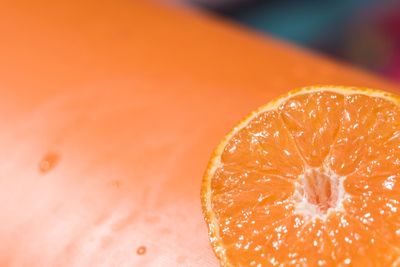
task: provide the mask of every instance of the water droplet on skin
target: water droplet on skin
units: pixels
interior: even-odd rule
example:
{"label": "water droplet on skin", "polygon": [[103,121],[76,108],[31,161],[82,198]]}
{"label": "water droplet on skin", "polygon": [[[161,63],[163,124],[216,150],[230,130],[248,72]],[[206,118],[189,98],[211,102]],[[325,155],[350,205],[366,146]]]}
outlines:
{"label": "water droplet on skin", "polygon": [[54,153],[47,153],[42,159],[39,164],[39,169],[40,173],[46,173],[54,168],[59,161],[60,157],[58,154]]}
{"label": "water droplet on skin", "polygon": [[137,248],[136,253],[139,255],[144,255],[146,252],[146,247],[145,246],[141,246]]}
{"label": "water droplet on skin", "polygon": [[111,183],[113,187],[118,188],[120,188],[121,185],[121,181],[119,180],[113,180]]}

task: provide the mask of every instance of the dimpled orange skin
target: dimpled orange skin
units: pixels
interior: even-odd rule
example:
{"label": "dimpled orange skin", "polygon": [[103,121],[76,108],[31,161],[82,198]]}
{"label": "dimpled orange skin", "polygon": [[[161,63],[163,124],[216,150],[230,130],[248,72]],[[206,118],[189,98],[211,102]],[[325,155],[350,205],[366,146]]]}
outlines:
{"label": "dimpled orange skin", "polygon": [[[263,37],[194,11],[177,9],[143,1],[79,1],[20,0],[3,2],[0,11],[0,149],[0,266],[217,266],[218,262],[210,246],[198,196],[202,176],[211,150],[236,121],[249,111],[293,88],[313,84],[335,84],[356,85],[395,91],[395,86],[371,75],[320,57],[267,37]],[[145,246],[145,254],[137,255],[137,249]]]}

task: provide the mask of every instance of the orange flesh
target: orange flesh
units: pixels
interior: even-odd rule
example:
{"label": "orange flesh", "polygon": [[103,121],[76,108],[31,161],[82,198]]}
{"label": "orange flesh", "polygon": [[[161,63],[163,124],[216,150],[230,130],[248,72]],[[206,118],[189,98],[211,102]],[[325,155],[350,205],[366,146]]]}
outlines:
{"label": "orange flesh", "polygon": [[295,95],[287,100],[277,108],[257,115],[228,141],[221,155],[220,164],[211,177],[211,207],[218,230],[215,246],[222,246],[222,265],[245,266],[334,266],[340,265],[373,266],[392,266],[399,257],[400,237],[400,198],[398,181],[400,170],[400,109],[393,101],[363,94],[342,94],[338,92],[321,91]]}

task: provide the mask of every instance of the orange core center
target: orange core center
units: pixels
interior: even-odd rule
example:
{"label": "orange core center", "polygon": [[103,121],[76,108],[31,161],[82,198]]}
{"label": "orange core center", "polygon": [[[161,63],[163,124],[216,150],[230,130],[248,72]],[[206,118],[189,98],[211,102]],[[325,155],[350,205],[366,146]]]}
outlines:
{"label": "orange core center", "polygon": [[320,169],[308,169],[304,174],[302,178],[302,183],[304,192],[303,193],[304,196],[309,203],[316,206],[319,213],[323,214],[327,213],[328,209],[336,207],[338,200],[338,179],[333,175],[329,175],[324,171]]}

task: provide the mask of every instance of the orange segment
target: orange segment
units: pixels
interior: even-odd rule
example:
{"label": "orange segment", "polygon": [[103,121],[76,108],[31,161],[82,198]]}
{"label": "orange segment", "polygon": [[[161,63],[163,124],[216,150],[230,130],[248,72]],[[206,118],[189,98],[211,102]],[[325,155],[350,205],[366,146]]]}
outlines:
{"label": "orange segment", "polygon": [[208,224],[211,242],[222,266],[389,266],[399,264],[400,246],[400,113],[399,98],[385,92],[375,90],[337,87],[312,87],[294,91],[252,113],[229,133],[215,151],[205,175],[201,195],[204,215]]}
{"label": "orange segment", "polygon": [[286,125],[288,130],[293,137],[299,149],[300,154],[303,156],[309,166],[321,166],[322,162],[329,152],[330,146],[333,143],[339,129],[340,123],[339,118],[343,110],[343,95],[332,92],[317,92],[312,94],[302,94],[288,99],[279,109],[282,115],[282,118]]}
{"label": "orange segment", "polygon": [[331,151],[331,161],[332,167],[338,174],[348,174],[358,168],[376,169],[372,173],[377,174],[380,165],[382,170],[387,169],[383,164],[388,161],[395,163],[396,158],[385,160],[386,157],[395,157],[398,149],[396,143],[400,145],[400,131],[400,119],[399,108],[396,103],[380,98],[373,97],[357,94],[359,95],[350,95],[345,98],[343,114],[341,121],[342,126]]}

